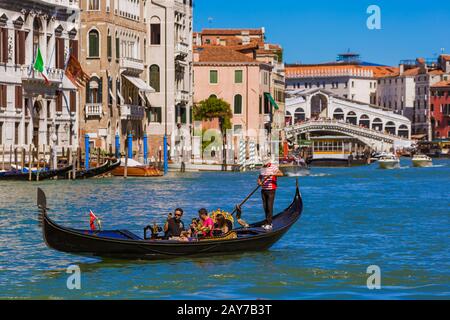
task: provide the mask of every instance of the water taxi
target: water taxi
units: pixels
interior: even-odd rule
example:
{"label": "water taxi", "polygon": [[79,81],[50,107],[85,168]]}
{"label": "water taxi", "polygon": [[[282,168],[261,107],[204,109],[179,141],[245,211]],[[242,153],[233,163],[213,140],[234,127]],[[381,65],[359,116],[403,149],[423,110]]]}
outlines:
{"label": "water taxi", "polygon": [[383,156],[378,160],[379,166],[382,169],[395,169],[400,168],[400,159],[396,156],[393,154],[388,154]]}
{"label": "water taxi", "polygon": [[421,154],[417,154],[413,156],[412,161],[414,167],[428,167],[432,166],[432,158],[426,155]]}

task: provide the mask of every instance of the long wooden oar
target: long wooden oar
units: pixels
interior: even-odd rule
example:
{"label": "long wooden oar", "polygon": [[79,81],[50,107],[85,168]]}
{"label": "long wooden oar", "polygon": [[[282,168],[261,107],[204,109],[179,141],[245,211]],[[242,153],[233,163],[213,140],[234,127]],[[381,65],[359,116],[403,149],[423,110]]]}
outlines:
{"label": "long wooden oar", "polygon": [[[241,208],[261,187],[271,176],[267,176],[260,185],[260,184],[249,194],[247,196],[239,205],[237,205],[231,214],[233,216],[238,210],[238,208]],[[240,225],[246,228],[250,227],[249,226],[249,224],[247,223],[239,217],[237,217],[237,220]]]}

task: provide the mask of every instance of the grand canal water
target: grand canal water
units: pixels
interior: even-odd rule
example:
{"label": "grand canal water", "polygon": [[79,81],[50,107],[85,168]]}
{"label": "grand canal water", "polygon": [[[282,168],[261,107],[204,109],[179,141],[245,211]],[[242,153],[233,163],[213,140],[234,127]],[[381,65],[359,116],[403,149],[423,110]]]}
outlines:
{"label": "grand canal water", "polygon": [[[154,221],[163,222],[170,207],[183,206],[189,221],[199,207],[230,209],[254,187],[255,174],[207,173],[177,175],[153,180],[131,179],[105,179],[71,182],[63,181],[34,184],[22,183],[0,183],[0,298],[105,299],[129,298],[148,299],[166,298],[171,299],[290,299],[334,299],[381,299],[450,298],[450,160],[435,160],[435,167],[422,169],[411,168],[409,160],[405,160],[399,170],[385,171],[377,169],[376,165],[357,168],[314,168],[311,176],[299,178],[306,208],[302,218],[284,238],[268,252],[150,262],[136,261],[129,262],[91,259],[56,252],[46,248],[37,224],[36,187],[40,186],[46,191],[53,219],[65,225],[83,228],[88,227],[88,213],[90,208],[101,217],[105,228],[127,228],[140,234],[144,225]],[[277,212],[285,208],[292,199],[295,183],[294,178],[282,178],[276,202]],[[66,268],[73,263],[81,267],[81,290],[68,290]],[[366,270],[369,265],[378,265],[381,269],[381,290],[369,290],[366,285],[367,277]],[[262,215],[259,198],[255,196],[244,209],[248,221],[260,220]]]}

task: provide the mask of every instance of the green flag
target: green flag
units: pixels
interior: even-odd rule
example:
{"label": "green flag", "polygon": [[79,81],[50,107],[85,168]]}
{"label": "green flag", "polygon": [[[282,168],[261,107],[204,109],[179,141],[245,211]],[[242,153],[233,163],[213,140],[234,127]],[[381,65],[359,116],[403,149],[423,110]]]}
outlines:
{"label": "green flag", "polygon": [[275,109],[275,110],[279,110],[279,106],[278,105],[270,93],[265,93],[265,94],[270,101],[272,105]]}
{"label": "green flag", "polygon": [[34,65],[34,69],[42,74],[42,75],[44,79],[47,84],[49,83],[48,75],[46,70],[43,58],[41,53],[40,48],[38,48],[37,53],[36,59]]}

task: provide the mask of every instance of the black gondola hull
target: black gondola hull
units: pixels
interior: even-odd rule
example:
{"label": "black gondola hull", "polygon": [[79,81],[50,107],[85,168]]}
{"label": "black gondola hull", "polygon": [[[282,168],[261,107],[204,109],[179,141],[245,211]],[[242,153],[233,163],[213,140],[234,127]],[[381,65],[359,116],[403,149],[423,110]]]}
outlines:
{"label": "black gondola hull", "polygon": [[[31,181],[42,181],[50,179],[58,176],[59,175],[63,175],[72,170],[72,165],[70,165],[60,169],[43,171],[39,172],[40,173],[34,172],[31,173]],[[0,173],[0,181],[30,181],[30,173],[23,173],[20,171],[12,171]]]}
{"label": "black gondola hull", "polygon": [[197,241],[186,242],[163,240],[144,240],[126,230],[107,231],[96,233],[89,231],[66,228],[58,225],[48,217],[45,209],[45,204],[41,204],[42,224],[43,237],[48,247],[63,252],[81,255],[125,259],[156,259],[216,254],[227,254],[267,250],[281,238],[301,216],[303,205],[300,193],[298,189],[294,201],[288,209],[273,218],[274,227],[273,231],[267,232],[261,227],[263,222],[254,224],[246,229],[242,228],[234,230],[238,238],[232,239],[208,239]]}

